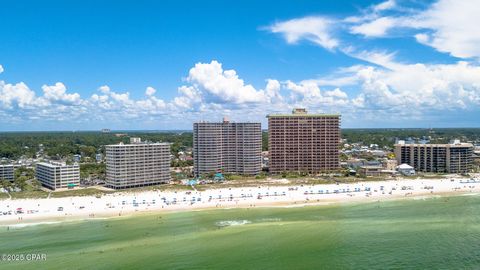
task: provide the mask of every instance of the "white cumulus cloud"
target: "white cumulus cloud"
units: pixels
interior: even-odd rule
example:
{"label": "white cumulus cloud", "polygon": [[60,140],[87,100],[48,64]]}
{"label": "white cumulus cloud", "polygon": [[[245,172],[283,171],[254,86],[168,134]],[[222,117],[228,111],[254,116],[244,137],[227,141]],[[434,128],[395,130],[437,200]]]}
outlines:
{"label": "white cumulus cloud", "polygon": [[265,98],[264,91],[257,91],[251,84],[245,84],[244,80],[239,78],[235,70],[225,70],[222,68],[222,64],[214,60],[209,63],[197,63],[194,67],[190,69],[187,81],[205,92],[207,99],[214,102],[229,102],[238,104],[245,103],[254,103],[263,102]]}
{"label": "white cumulus cloud", "polygon": [[48,86],[49,85],[44,85],[43,84],[42,89],[44,93],[44,98],[45,98],[50,101],[57,102],[59,102],[76,103],[80,101],[80,96],[78,93],[68,94],[66,92],[67,90],[64,84],[60,82],[58,82],[54,85]]}
{"label": "white cumulus cloud", "polygon": [[[319,78],[307,79],[302,81],[267,79],[263,89],[256,88],[238,75],[235,70],[224,70],[220,62],[196,63],[190,70],[184,84],[177,88],[177,96],[168,101],[155,97],[156,90],[148,86],[142,98],[133,98],[128,91],[121,92],[104,85],[88,98],[82,98],[78,93],[70,92],[64,84],[60,82],[50,85],[44,85],[39,96],[24,83],[11,84],[0,80],[0,114],[4,124],[7,118],[9,123],[25,123],[42,120],[46,121],[70,123],[118,123],[122,124],[129,123],[137,124],[143,121],[168,121],[174,123],[203,120],[218,120],[221,115],[230,115],[237,120],[261,121],[264,115],[273,112],[286,112],[295,107],[306,107],[312,112],[341,112],[347,121],[356,122],[360,119],[371,122],[404,119],[415,119],[420,121],[432,111],[474,111],[480,107],[480,65],[462,61],[452,64],[408,64],[396,62],[387,54],[371,55],[367,52],[356,52],[361,56],[384,64],[375,66],[367,64],[345,67]],[[345,91],[345,88],[356,90]]]}
{"label": "white cumulus cloud", "polygon": [[153,96],[156,92],[156,88],[155,90],[154,88],[149,86],[149,87],[146,88],[145,95],[149,96]]}
{"label": "white cumulus cloud", "polygon": [[22,82],[15,84],[7,84],[3,81],[0,81],[0,101],[3,107],[8,109],[15,105],[17,105],[21,109],[34,104],[36,99],[35,93],[31,90],[29,88],[26,84]]}

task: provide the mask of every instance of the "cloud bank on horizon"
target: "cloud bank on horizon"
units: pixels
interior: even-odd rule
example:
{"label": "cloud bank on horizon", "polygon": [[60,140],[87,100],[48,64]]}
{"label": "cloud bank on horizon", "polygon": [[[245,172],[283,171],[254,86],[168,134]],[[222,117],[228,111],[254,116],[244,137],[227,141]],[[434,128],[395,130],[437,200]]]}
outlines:
{"label": "cloud bank on horizon", "polygon": [[[164,129],[188,128],[193,121],[204,120],[219,120],[222,115],[230,115],[234,120],[263,121],[267,113],[287,112],[294,107],[305,107],[314,112],[338,112],[342,114],[344,127],[353,127],[361,120],[369,127],[396,126],[396,121],[402,121],[402,126],[409,127],[409,120],[428,125],[448,125],[446,121],[453,121],[450,126],[480,126],[480,122],[475,115],[480,115],[480,32],[476,29],[480,23],[480,0],[455,1],[451,0],[441,0],[420,8],[414,8],[392,0],[359,9],[357,16],[335,17],[320,14],[277,21],[265,26],[259,26],[260,31],[276,36],[291,46],[306,45],[354,59],[359,62],[350,66],[337,67],[330,73],[297,81],[286,78],[265,78],[264,86],[256,87],[248,83],[248,78],[242,78],[231,65],[227,68],[216,60],[194,64],[178,89],[175,97],[168,100],[158,97],[156,89],[147,87],[142,98],[132,98],[129,92],[119,91],[106,85],[100,86],[95,93],[85,96],[70,90],[61,81],[51,85],[42,85],[40,95],[23,82],[6,82],[0,77],[0,116],[1,130],[10,130],[9,126],[28,128],[30,122],[56,123],[60,130],[63,123],[73,123],[80,129],[90,129],[92,123],[98,123],[102,126],[126,128],[140,122],[149,130],[161,120]],[[455,60],[449,63],[423,62],[398,58],[397,51],[390,51],[388,46],[382,48],[382,42],[392,38],[411,40],[421,46],[426,46]],[[372,39],[381,41],[371,46]],[[5,68],[0,65],[0,73],[5,72]],[[457,118],[448,119],[447,114]],[[179,125],[180,120],[188,124]]]}

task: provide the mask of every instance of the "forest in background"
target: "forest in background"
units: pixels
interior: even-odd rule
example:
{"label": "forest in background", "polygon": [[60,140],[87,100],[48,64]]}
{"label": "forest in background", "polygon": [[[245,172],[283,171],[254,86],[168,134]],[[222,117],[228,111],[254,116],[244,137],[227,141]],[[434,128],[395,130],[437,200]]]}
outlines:
{"label": "forest in background", "polygon": [[[78,154],[86,157],[95,158],[95,154],[100,153],[104,154],[104,145],[120,143],[128,143],[130,137],[140,137],[145,141],[172,143],[171,151],[173,155],[192,147],[192,132],[151,132],[129,131],[117,133],[86,132],[10,132],[0,133],[0,158],[17,159],[21,157],[34,158],[42,148],[44,155],[61,159]],[[380,147],[392,148],[397,139],[405,139],[409,138],[416,139],[427,138],[432,143],[447,143],[454,139],[459,139],[463,142],[469,141],[480,144],[480,128],[440,128],[438,129],[341,129],[342,138],[346,139],[347,143],[360,143],[364,145],[376,144]],[[262,139],[262,150],[268,150],[268,133],[263,130]]]}
{"label": "forest in background", "polygon": [[172,143],[171,149],[173,154],[192,146],[192,137],[191,133],[179,132],[160,132],[156,133],[150,132],[130,132],[126,133],[122,132],[120,136],[116,133],[86,132],[9,132],[7,133],[0,133],[0,158],[17,159],[23,156],[30,158],[34,157],[42,148],[45,155],[52,157],[66,158],[66,157],[77,154],[94,159],[96,154],[105,152],[104,146],[110,144],[125,143],[129,142],[130,137],[141,137],[143,141],[162,142],[167,142]]}

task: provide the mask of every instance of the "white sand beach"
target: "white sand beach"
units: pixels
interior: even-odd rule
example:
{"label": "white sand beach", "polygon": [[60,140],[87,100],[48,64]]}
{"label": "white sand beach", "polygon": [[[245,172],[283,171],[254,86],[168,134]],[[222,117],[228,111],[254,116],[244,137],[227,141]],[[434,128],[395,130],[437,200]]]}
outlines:
{"label": "white sand beach", "polygon": [[37,199],[20,199],[16,200],[8,199],[0,201],[0,226],[14,226],[71,220],[118,217],[147,212],[186,211],[206,209],[243,207],[241,208],[262,207],[289,207],[320,204],[379,201],[397,199],[407,199],[447,195],[480,193],[480,179],[478,175],[472,178],[463,178],[457,177],[441,179],[406,179],[370,182],[366,181],[344,184],[312,185],[266,186],[235,188],[211,189],[204,191],[169,191],[119,192],[98,197],[92,196]]}

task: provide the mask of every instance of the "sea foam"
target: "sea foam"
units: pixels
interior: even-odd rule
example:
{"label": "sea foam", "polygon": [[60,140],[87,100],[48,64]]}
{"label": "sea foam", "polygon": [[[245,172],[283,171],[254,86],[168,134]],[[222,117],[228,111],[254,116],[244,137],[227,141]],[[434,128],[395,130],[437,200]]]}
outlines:
{"label": "sea foam", "polygon": [[8,225],[0,225],[0,226],[4,227],[17,228],[21,228],[33,226],[44,225],[48,225],[61,223],[61,221],[57,221],[59,222],[45,222],[27,223],[14,224]]}
{"label": "sea foam", "polygon": [[226,221],[219,221],[214,224],[219,227],[236,226],[244,225],[249,224],[252,222],[248,220],[228,220]]}

